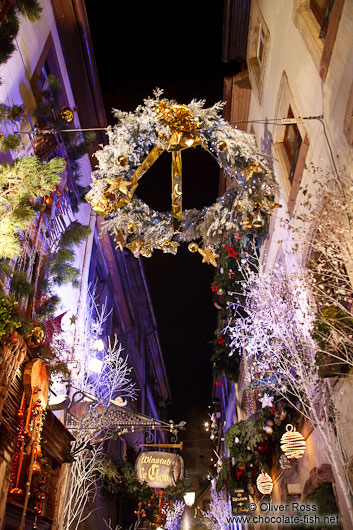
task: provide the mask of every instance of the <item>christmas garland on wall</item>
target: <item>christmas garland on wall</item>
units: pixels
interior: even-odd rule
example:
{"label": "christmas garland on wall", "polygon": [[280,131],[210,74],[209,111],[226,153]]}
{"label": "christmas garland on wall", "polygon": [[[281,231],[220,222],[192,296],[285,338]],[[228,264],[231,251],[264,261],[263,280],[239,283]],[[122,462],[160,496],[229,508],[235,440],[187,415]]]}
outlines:
{"label": "christmas garland on wall", "polygon": [[[273,174],[267,162],[258,152],[253,136],[234,128],[219,115],[223,105],[219,102],[210,108],[203,108],[205,102],[193,100],[187,105],[181,105],[172,100],[161,99],[162,91],[156,90],[153,98],[149,98],[133,112],[114,111],[118,124],[108,128],[109,144],[96,153],[98,164],[90,190],[86,197],[95,211],[107,219],[104,224],[104,229],[114,235],[120,249],[129,248],[137,258],[140,254],[149,258],[156,249],[175,254],[181,242],[201,240],[200,247],[194,241],[188,248],[194,252],[199,251],[203,256],[203,261],[217,265],[215,251],[230,235],[245,229],[263,226],[264,222],[263,214],[272,212],[278,205],[272,200],[276,189]],[[232,179],[232,186],[214,204],[199,211],[195,209],[182,211],[181,150],[199,145],[209,153]],[[172,153],[172,212],[159,212],[151,208],[135,195],[139,180],[164,151]]]}

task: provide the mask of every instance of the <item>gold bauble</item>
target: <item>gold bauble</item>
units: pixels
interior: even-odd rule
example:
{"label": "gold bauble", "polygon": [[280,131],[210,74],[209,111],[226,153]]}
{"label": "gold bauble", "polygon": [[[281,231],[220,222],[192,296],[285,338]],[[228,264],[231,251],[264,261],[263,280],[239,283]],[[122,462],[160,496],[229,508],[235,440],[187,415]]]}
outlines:
{"label": "gold bauble", "polygon": [[29,336],[28,343],[29,347],[34,348],[38,347],[39,346],[43,343],[45,337],[45,333],[43,328],[40,326],[35,326]]}
{"label": "gold bauble", "polygon": [[61,110],[60,114],[60,118],[67,123],[72,123],[74,118],[74,113],[71,108],[67,107],[62,107]]}
{"label": "gold bauble", "polygon": [[195,242],[190,242],[188,246],[188,250],[193,253],[197,252],[199,248],[199,245]]}
{"label": "gold bauble", "polygon": [[306,443],[304,438],[301,433],[297,432],[294,426],[289,423],[286,427],[286,431],[281,438],[281,449],[284,453],[288,459],[297,459],[302,457],[305,452],[306,448]]}
{"label": "gold bauble", "polygon": [[39,463],[38,462],[34,462],[32,466],[32,474],[37,475],[35,474],[40,474],[41,471],[41,467]]}
{"label": "gold bauble", "polygon": [[217,142],[217,148],[219,152],[222,152],[226,150],[227,148],[228,147],[226,142],[222,140],[222,141]]}
{"label": "gold bauble", "polygon": [[258,477],[256,483],[258,489],[263,495],[270,494],[271,494],[273,487],[273,482],[271,476],[266,473],[262,472]]}
{"label": "gold bauble", "polygon": [[129,223],[127,226],[127,230],[129,234],[131,234],[135,232],[136,230],[136,224],[134,223]]}
{"label": "gold bauble", "polygon": [[123,155],[119,155],[117,159],[117,164],[121,166],[122,167],[126,167],[124,166],[128,165],[128,158],[125,156]]}

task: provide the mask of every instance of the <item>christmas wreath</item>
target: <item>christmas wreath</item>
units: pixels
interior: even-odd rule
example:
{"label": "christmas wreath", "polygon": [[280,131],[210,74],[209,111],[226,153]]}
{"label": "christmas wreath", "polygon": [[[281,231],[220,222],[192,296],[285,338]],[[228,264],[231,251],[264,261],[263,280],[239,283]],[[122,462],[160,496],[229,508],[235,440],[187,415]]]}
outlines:
{"label": "christmas wreath", "polygon": [[[199,251],[203,256],[203,261],[217,265],[215,249],[233,233],[264,224],[264,216],[278,206],[273,200],[275,186],[273,174],[267,162],[259,153],[253,135],[235,129],[219,115],[224,103],[218,103],[210,108],[204,108],[204,101],[193,100],[187,105],[181,105],[172,100],[162,99],[162,90],[156,90],[153,98],[149,98],[133,112],[113,111],[119,124],[107,128],[109,143],[96,153],[98,163],[90,190],[86,197],[95,211],[107,219],[103,228],[114,236],[121,250],[125,247],[129,248],[137,258],[140,254],[149,258],[155,249],[175,254],[180,243],[200,239],[200,246],[194,242],[188,246],[191,251]],[[182,184],[181,151],[199,145],[208,152],[231,178],[232,186],[213,204],[200,210],[193,209],[182,212]],[[135,195],[139,180],[164,151],[170,152],[172,156],[172,171],[171,212],[159,212],[154,210]]]}

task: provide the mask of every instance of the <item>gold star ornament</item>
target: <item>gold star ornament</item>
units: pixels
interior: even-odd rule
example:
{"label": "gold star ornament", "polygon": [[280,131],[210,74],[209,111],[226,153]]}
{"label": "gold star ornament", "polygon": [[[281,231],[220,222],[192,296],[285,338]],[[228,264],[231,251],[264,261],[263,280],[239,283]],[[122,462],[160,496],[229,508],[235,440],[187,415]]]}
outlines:
{"label": "gold star ornament", "polygon": [[198,248],[198,252],[203,256],[202,263],[209,263],[216,267],[218,266],[216,261],[219,257],[219,255],[213,252],[211,248],[207,246],[206,250]]}

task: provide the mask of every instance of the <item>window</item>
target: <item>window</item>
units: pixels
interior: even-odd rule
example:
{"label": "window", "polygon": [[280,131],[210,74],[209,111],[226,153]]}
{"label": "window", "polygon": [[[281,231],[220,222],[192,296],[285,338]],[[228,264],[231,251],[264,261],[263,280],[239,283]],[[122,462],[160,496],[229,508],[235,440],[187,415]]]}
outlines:
{"label": "window", "polygon": [[[283,141],[284,148],[288,159],[289,167],[288,177],[291,184],[292,184],[295,170],[297,164],[300,148],[302,143],[302,139],[297,124],[288,124],[285,128],[284,136]],[[289,105],[288,115],[286,116],[290,119],[295,118],[291,107]]]}
{"label": "window", "polygon": [[293,211],[305,165],[305,161],[309,145],[309,139],[303,124],[299,119],[295,123],[295,118],[301,115],[295,101],[289,86],[287,75],[283,72],[278,95],[275,117],[280,121],[285,117],[289,120],[293,120],[294,123],[290,122],[285,125],[279,125],[273,132],[275,157],[278,161],[281,180],[281,187],[286,192],[288,199],[288,209],[290,216]]}
{"label": "window", "polygon": [[346,110],[345,114],[343,127],[345,136],[350,146],[353,146],[353,82],[352,84],[349,96],[348,98]]}
{"label": "window", "polygon": [[37,64],[34,70],[31,80],[31,85],[36,101],[40,102],[42,98],[41,95],[41,91],[48,89],[48,76],[51,74],[59,81],[61,88],[59,95],[59,104],[62,106],[68,106],[68,99],[65,90],[65,86],[54,44],[52,36],[49,35]]}
{"label": "window", "polygon": [[300,33],[311,56],[318,70],[323,81],[325,81],[331,58],[341,16],[345,0],[296,0],[294,6],[293,18],[295,25]]}
{"label": "window", "polygon": [[320,31],[319,36],[321,38],[325,38],[327,31],[330,14],[333,6],[334,0],[310,0],[310,7],[320,27]]}
{"label": "window", "polygon": [[250,18],[248,42],[247,61],[251,85],[260,102],[262,98],[266,62],[269,45],[269,32],[256,1],[252,3]]}
{"label": "window", "polygon": [[263,61],[264,54],[264,50],[266,37],[264,28],[262,24],[260,22],[258,37],[257,57],[259,64],[261,65]]}

